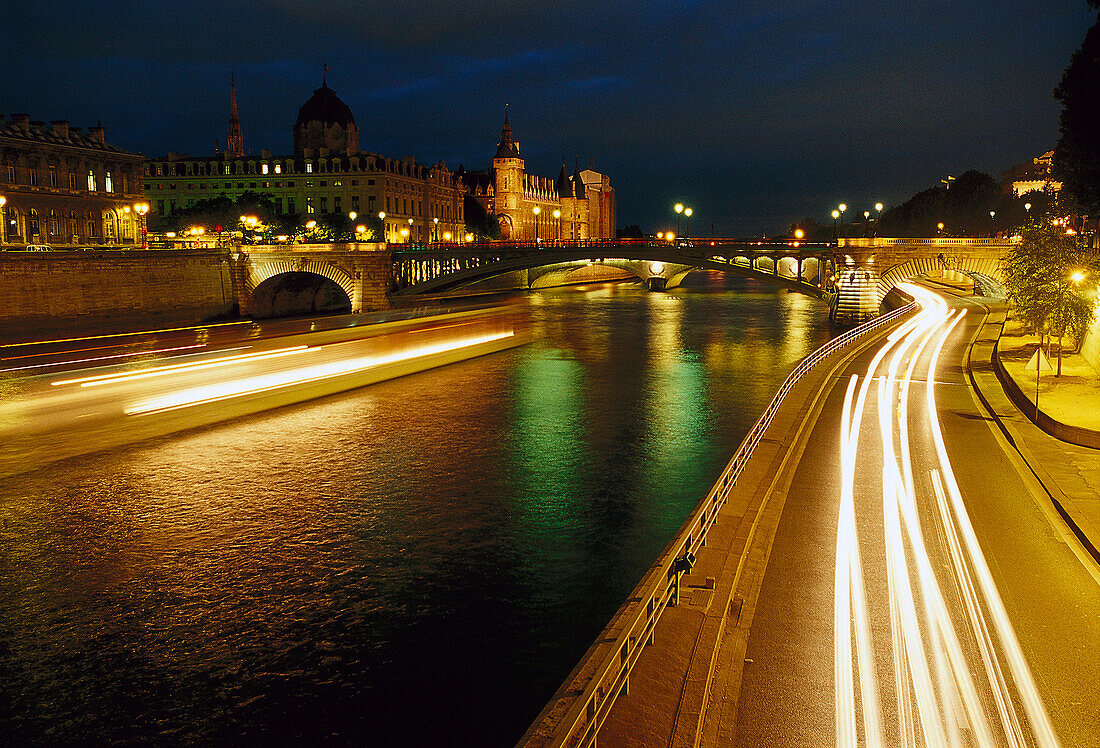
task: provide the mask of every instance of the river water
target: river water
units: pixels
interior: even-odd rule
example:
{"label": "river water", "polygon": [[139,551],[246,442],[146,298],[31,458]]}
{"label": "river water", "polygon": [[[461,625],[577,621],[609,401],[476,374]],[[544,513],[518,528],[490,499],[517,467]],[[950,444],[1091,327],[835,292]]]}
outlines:
{"label": "river water", "polygon": [[689,291],[650,293],[630,284],[537,293],[528,297],[535,342],[526,346],[281,410],[74,459],[0,482],[0,727],[6,744],[203,744],[512,745],[526,728],[711,484],[791,367],[830,336],[825,304],[812,298],[703,274]]}

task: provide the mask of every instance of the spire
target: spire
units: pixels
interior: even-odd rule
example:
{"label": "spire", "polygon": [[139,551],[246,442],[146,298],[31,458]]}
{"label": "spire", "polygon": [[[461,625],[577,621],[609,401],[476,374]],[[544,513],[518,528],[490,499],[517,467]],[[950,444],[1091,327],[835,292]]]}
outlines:
{"label": "spire", "polygon": [[570,198],[574,197],[572,187],[566,169],[566,165],[564,156],[560,172],[555,185],[556,191],[559,198]]}
{"label": "spire", "polygon": [[322,88],[327,88],[327,73],[329,70],[328,64],[323,63],[323,75]]}
{"label": "spire", "polygon": [[515,142],[509,121],[506,104],[506,112],[501,137],[496,154],[496,158],[519,158],[519,145]]}
{"label": "spire", "polygon": [[243,146],[243,142],[238,111],[235,89],[235,72],[231,76],[231,108],[229,122],[229,131],[227,143],[227,153],[232,156],[240,157],[244,155]]}

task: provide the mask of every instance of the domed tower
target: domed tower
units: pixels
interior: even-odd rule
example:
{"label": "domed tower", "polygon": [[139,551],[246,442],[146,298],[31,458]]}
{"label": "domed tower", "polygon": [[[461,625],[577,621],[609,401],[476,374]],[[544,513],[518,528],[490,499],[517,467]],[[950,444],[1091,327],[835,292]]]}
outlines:
{"label": "domed tower", "polygon": [[335,154],[350,155],[358,152],[358,130],[350,109],[327,85],[327,81],[323,79],[322,86],[314,91],[313,96],[300,108],[294,128],[294,150],[296,156]]}
{"label": "domed tower", "polygon": [[502,239],[519,239],[519,228],[522,224],[521,210],[524,191],[524,162],[520,155],[519,143],[514,140],[508,117],[506,113],[500,141],[493,161],[494,195],[494,205],[493,210],[501,224]]}

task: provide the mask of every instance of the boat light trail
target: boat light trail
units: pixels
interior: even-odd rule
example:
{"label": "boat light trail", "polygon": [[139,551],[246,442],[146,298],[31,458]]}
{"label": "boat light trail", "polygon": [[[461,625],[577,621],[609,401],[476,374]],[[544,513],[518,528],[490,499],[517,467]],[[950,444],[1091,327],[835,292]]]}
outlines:
{"label": "boat light trail", "polygon": [[284,349],[222,357],[205,361],[175,364],[121,373],[104,374],[50,382],[52,386],[78,384],[82,387],[88,387],[127,382],[166,375],[200,371],[235,364],[264,360],[302,353],[308,351],[320,350],[303,345]]}
{"label": "boat light trail", "polygon": [[[56,367],[82,363],[92,363],[118,359],[135,358],[141,356],[206,348],[206,344],[195,344],[193,345],[138,351],[112,355],[77,359],[69,359],[53,362],[0,369],[0,373],[4,373]],[[52,354],[34,354],[27,357],[38,357]]]}
{"label": "boat light trail", "polygon": [[514,336],[514,330],[505,332],[489,334],[442,343],[424,345],[397,353],[359,357],[351,359],[307,366],[243,379],[191,388],[141,401],[125,409],[126,415],[144,415],[158,413],[272,391],[363,371],[385,365],[461,349]]}

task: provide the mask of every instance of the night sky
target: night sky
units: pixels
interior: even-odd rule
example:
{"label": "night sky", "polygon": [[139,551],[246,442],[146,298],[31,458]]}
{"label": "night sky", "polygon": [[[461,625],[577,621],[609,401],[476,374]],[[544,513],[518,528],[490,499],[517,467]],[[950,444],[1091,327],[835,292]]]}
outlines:
{"label": "night sky", "polygon": [[489,168],[506,105],[529,172],[556,177],[563,158],[608,173],[617,192],[620,226],[636,222],[649,232],[674,225],[671,203],[682,201],[695,209],[692,234],[770,234],[807,215],[829,223],[828,211],[842,200],[858,213],[878,200],[893,204],[972,167],[994,174],[1054,147],[1059,109],[1051,91],[1097,13],[1082,0],[873,1],[579,2],[508,2],[289,0],[144,2],[45,0],[6,4],[1,16],[5,71],[0,80],[0,113],[28,113],[32,120],[66,119],[83,128],[102,120],[109,143],[147,154],[209,154],[226,140],[230,74],[235,71],[245,149],[290,153],[296,111],[320,84],[323,64],[329,65],[328,83],[353,110],[363,150],[474,169]]}

